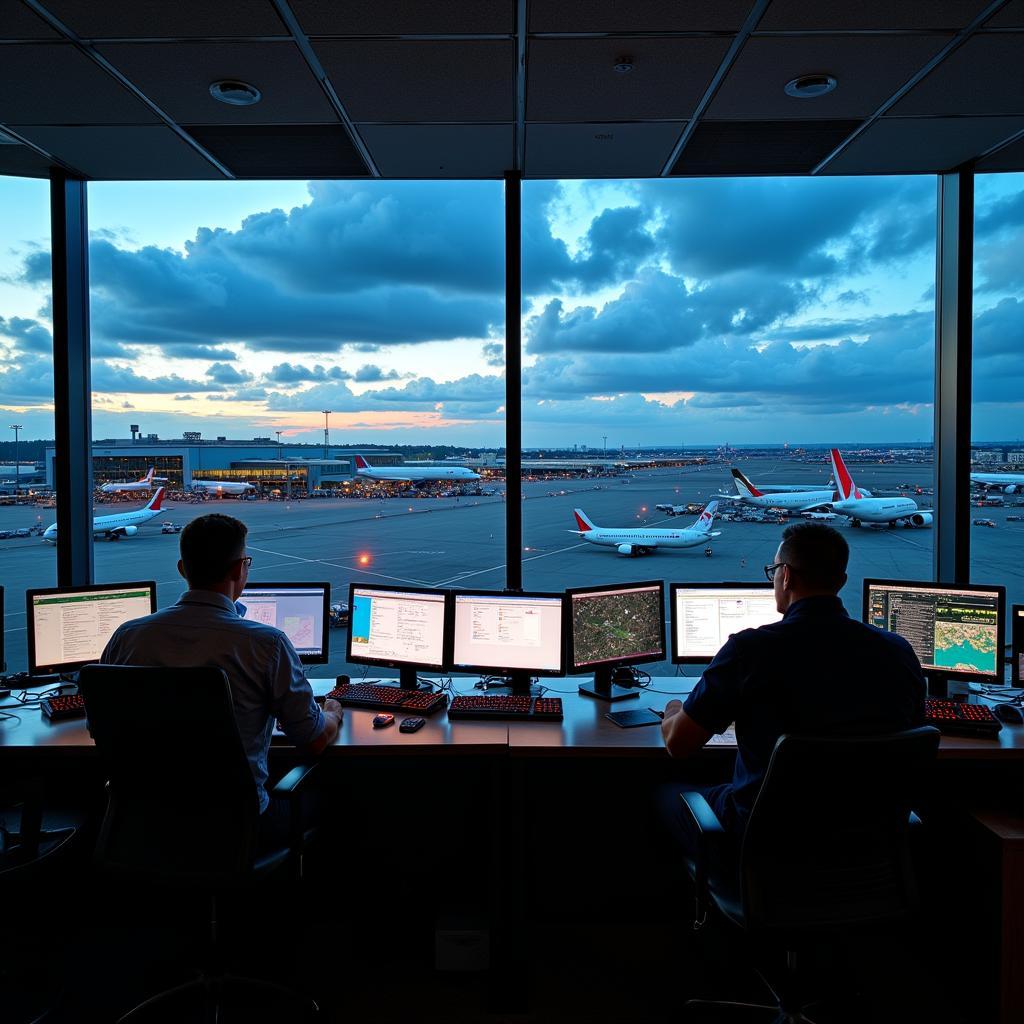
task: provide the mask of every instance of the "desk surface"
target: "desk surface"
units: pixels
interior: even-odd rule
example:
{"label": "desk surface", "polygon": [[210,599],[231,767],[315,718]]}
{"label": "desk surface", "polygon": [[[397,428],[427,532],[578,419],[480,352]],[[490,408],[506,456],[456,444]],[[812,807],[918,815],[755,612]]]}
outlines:
{"label": "desk surface", "polygon": [[[429,754],[467,756],[503,753],[524,757],[622,757],[667,758],[658,725],[623,729],[604,718],[608,710],[625,710],[649,707],[662,708],[668,700],[682,696],[695,681],[681,676],[652,679],[652,689],[640,692],[639,698],[610,704],[569,691],[571,680],[555,680],[549,695],[563,698],[564,722],[470,721],[450,722],[443,710],[428,717],[426,725],[415,733],[402,734],[395,725],[380,730],[372,727],[373,711],[347,708],[338,741],[326,752],[327,756],[355,756]],[[34,704],[12,710],[20,720],[0,722],[0,755],[60,754],[89,755],[96,750],[82,718],[53,723]],[[938,757],[944,759],[979,760],[1024,758],[1024,726],[1005,725],[996,739],[943,736]],[[736,747],[716,740],[704,752],[706,756],[729,755]],[[333,679],[311,681],[315,694],[325,694],[333,685]],[[287,743],[274,741],[275,749],[289,749]]]}

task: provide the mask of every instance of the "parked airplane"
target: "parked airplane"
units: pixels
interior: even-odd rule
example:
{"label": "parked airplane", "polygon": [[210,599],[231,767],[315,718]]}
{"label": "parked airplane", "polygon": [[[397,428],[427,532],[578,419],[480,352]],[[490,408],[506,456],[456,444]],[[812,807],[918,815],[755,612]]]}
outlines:
{"label": "parked airplane", "polygon": [[831,458],[838,489],[838,500],[831,502],[828,507],[833,511],[850,519],[852,526],[860,526],[862,522],[870,524],[888,524],[893,526],[900,522],[916,527],[928,527],[933,523],[934,513],[930,510],[921,510],[912,499],[899,497],[878,498],[865,496],[863,491],[856,486],[846,466],[838,449],[831,449]]}
{"label": "parked airplane", "polygon": [[411,482],[420,481],[470,481],[482,479],[479,475],[464,467],[372,467],[361,455],[355,455],[356,475],[364,479],[379,481]]}
{"label": "parked airplane", "polygon": [[769,494],[761,491],[750,482],[740,470],[731,468],[736,495],[719,493],[720,498],[760,508],[781,508],[791,511],[802,512],[818,508],[834,499],[836,495],[832,490],[824,489],[795,492],[776,492]]}
{"label": "parked airplane", "polygon": [[574,509],[574,515],[579,529],[570,531],[578,535],[587,542],[599,545],[615,547],[621,556],[635,556],[645,554],[657,548],[683,548],[706,544],[713,538],[719,536],[721,532],[711,530],[717,509],[718,501],[711,501],[691,527],[680,529],[632,528],[617,529],[597,527],[580,508]]}
{"label": "parked airplane", "polygon": [[201,489],[214,493],[219,496],[228,495],[238,495],[255,490],[255,485],[246,482],[226,481],[194,480],[192,485],[193,489]]}
{"label": "parked airplane", "polygon": [[155,467],[151,466],[146,475],[136,481],[128,482],[110,482],[103,484],[100,490],[104,493],[111,493],[137,491],[150,491],[154,480]]}
{"label": "parked airplane", "polygon": [[[140,527],[160,514],[165,488],[160,486],[144,508],[131,512],[100,516],[93,519],[93,536],[102,536],[109,540],[118,540],[123,536],[134,536]],[[55,522],[42,533],[43,540],[52,544],[57,544],[57,525]]]}
{"label": "parked airplane", "polygon": [[1024,474],[1016,473],[970,473],[970,481],[985,488],[996,486],[1001,487],[1005,494],[1013,494],[1024,490]]}

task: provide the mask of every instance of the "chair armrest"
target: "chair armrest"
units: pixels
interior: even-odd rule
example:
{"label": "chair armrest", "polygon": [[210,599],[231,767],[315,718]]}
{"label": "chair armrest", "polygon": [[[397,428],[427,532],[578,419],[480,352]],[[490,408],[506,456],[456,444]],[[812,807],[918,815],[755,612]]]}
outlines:
{"label": "chair armrest", "polygon": [[725,830],[720,820],[710,806],[702,793],[690,791],[679,794],[684,806],[697,826],[696,843],[694,851],[693,876],[696,898],[694,928],[700,928],[706,919],[707,908],[711,902],[708,880],[709,865],[714,862],[716,845],[725,837]]}
{"label": "chair armrest", "polygon": [[696,823],[700,832],[709,835],[724,834],[724,827],[717,816],[708,803],[704,795],[698,792],[684,792],[679,795],[686,808]]}
{"label": "chair armrest", "polygon": [[277,781],[271,791],[271,796],[280,798],[291,799],[295,797],[303,783],[319,762],[314,762],[298,764]]}
{"label": "chair armrest", "polygon": [[909,816],[909,826],[912,830],[923,826],[924,823],[917,813],[911,810]]}

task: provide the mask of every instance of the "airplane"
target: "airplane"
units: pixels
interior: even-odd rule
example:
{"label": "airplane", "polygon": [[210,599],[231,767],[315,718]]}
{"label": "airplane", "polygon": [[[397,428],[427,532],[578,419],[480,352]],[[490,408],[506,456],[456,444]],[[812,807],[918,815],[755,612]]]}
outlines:
{"label": "airplane", "polygon": [[970,481],[985,488],[996,486],[1001,487],[1004,493],[1013,494],[1024,490],[1024,474],[1016,473],[970,473]]}
{"label": "airplane", "polygon": [[858,527],[862,523],[895,525],[899,522],[915,527],[930,527],[934,518],[933,510],[921,510],[912,499],[899,497],[884,498],[866,497],[863,491],[856,486],[846,466],[838,449],[831,449],[832,466],[838,488],[838,499],[827,504],[829,509],[851,520],[851,526]]}
{"label": "airplane", "polygon": [[829,521],[834,520],[838,517],[836,513],[828,512],[807,511],[800,513],[803,518],[815,521]]}
{"label": "airplane", "polygon": [[421,481],[470,481],[482,479],[479,475],[464,467],[433,467],[429,468],[391,467],[373,467],[360,455],[355,455],[356,475],[364,479],[379,481],[410,482]]}
{"label": "airplane", "polygon": [[626,528],[619,529],[597,527],[586,515],[582,509],[573,509],[578,528],[567,532],[575,533],[587,542],[599,545],[615,547],[621,556],[636,556],[648,553],[656,548],[683,548],[706,544],[722,532],[710,530],[717,510],[718,501],[711,501],[691,527],[680,529]]}
{"label": "airplane", "polygon": [[165,481],[166,478],[154,478],[155,467],[151,466],[145,476],[136,481],[130,482],[110,482],[103,484],[100,490],[104,493],[111,493],[135,491],[150,491],[154,480],[160,480]]}
{"label": "airplane", "polygon": [[[103,536],[108,540],[118,540],[123,536],[134,536],[138,531],[139,527],[160,515],[165,489],[162,485],[156,491],[148,503],[141,509],[135,511],[95,517],[93,521],[93,536]],[[55,522],[43,532],[42,539],[51,544],[57,544],[57,526]]]}
{"label": "airplane", "polygon": [[255,490],[255,486],[250,483],[231,481],[194,480],[192,485],[193,489],[200,489],[215,493],[219,496],[228,495],[238,495]]}
{"label": "airplane", "polygon": [[753,485],[740,470],[733,468],[731,470],[737,495],[719,493],[718,498],[733,501],[760,508],[781,508],[791,511],[803,512],[817,509],[834,499],[836,495],[835,491],[823,489],[807,491],[765,493]]}

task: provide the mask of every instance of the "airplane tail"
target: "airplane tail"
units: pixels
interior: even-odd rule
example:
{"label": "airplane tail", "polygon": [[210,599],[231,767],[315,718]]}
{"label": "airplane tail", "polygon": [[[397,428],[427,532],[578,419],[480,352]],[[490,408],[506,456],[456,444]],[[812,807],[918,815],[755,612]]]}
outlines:
{"label": "airplane tail", "polygon": [[148,471],[146,475],[137,482],[142,483],[151,484],[152,482],[155,470],[155,467],[151,466]]}
{"label": "airplane tail", "polygon": [[854,498],[858,499],[863,496],[857,488],[846,466],[838,449],[831,449],[831,459],[833,475],[836,482],[836,486],[840,501],[844,501]]}
{"label": "airplane tail", "polygon": [[357,469],[366,469],[370,468],[364,457],[357,454],[354,458]]}
{"label": "airplane tail", "polygon": [[597,528],[582,509],[576,508],[574,511],[574,516],[580,533],[585,533]]}
{"label": "airplane tail", "polygon": [[734,479],[734,485],[738,493],[742,497],[760,497],[764,495],[749,481],[741,471],[736,468],[731,468],[731,472]]}
{"label": "airplane tail", "polygon": [[147,510],[154,511],[158,511],[161,509],[163,497],[165,493],[165,489],[162,485],[156,491],[145,507]]}
{"label": "airplane tail", "polygon": [[702,533],[710,533],[715,516],[717,512],[718,501],[712,501],[707,504],[699,517],[689,529]]}

